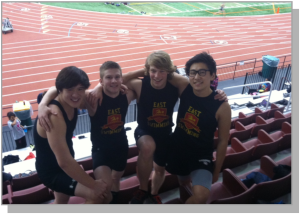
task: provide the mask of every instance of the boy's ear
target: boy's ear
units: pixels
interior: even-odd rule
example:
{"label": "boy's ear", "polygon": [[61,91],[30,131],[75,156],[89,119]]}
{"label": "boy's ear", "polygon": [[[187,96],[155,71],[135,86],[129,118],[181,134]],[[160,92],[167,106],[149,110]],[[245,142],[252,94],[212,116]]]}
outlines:
{"label": "boy's ear", "polygon": [[214,81],[216,77],[216,74],[214,72],[211,76],[211,81]]}

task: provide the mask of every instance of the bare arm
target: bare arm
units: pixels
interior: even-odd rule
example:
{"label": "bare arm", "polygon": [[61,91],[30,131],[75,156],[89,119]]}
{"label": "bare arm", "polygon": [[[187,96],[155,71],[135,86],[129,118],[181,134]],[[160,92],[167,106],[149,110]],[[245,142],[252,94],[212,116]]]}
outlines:
{"label": "bare arm", "polygon": [[129,89],[127,93],[126,96],[127,94],[128,106],[131,102],[132,101],[135,99],[136,99],[136,93],[134,91],[130,90]]}
{"label": "bare arm", "polygon": [[218,126],[219,140],[218,145],[216,151],[216,156],[215,167],[213,175],[213,183],[217,181],[219,176],[220,171],[225,157],[228,144],[229,133],[231,122],[231,110],[229,104],[225,101],[219,108],[216,114],[216,118],[218,122]]}
{"label": "bare arm", "polygon": [[[98,186],[97,182],[87,174],[85,172],[71,155],[68,148],[65,137],[67,127],[64,121],[63,115],[57,106],[51,105],[51,109],[58,112],[57,116],[50,115],[50,120],[53,125],[53,127],[50,132],[46,132],[48,141],[51,148],[55,156],[60,167],[72,178],[83,185],[93,190]],[[103,182],[103,188],[101,194],[105,191],[106,186]]]}
{"label": "bare arm", "polygon": [[145,68],[134,71],[129,72],[122,75],[123,80],[123,84],[127,84],[127,82],[133,79],[135,79],[139,77],[144,77],[145,73],[145,69],[143,69]]}
{"label": "bare arm", "polygon": [[228,100],[227,96],[223,90],[217,89],[216,91],[217,93],[214,98],[216,100],[228,102]]}
{"label": "bare arm", "polygon": [[17,121],[17,117],[15,117],[15,119],[11,124],[12,128],[16,123]]}
{"label": "bare arm", "polygon": [[55,99],[57,95],[57,91],[55,86],[52,86],[43,97],[38,107],[38,113],[39,123],[41,127],[47,131],[50,131],[53,127],[49,119],[49,114],[56,115],[57,115],[57,112],[51,110],[48,106],[51,100]]}
{"label": "bare arm", "polygon": [[[94,89],[90,90],[87,96],[87,100],[91,106],[97,105],[98,99],[100,107],[103,99],[102,93],[103,87],[99,82]],[[121,85],[121,90],[120,88],[121,93],[122,93],[126,94],[128,89],[126,85],[122,84]]]}
{"label": "bare arm", "polygon": [[142,81],[139,79],[132,79],[128,81],[126,85],[127,85],[127,87],[135,93],[135,97],[137,100],[138,102],[139,100],[139,99],[141,91],[142,85]]}
{"label": "bare arm", "polygon": [[182,93],[188,85],[190,80],[185,77],[174,72],[174,76],[169,80],[168,80],[171,84],[177,88],[178,88],[178,91],[180,97]]}

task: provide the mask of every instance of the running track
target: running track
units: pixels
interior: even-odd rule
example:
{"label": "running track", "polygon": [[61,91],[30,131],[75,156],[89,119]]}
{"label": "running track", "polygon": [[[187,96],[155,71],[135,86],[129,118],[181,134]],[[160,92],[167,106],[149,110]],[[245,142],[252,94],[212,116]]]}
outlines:
{"label": "running track", "polygon": [[[202,51],[208,51],[214,58],[218,65],[232,62],[241,61],[254,58],[261,59],[262,55],[282,56],[291,54],[291,14],[277,14],[265,16],[225,17],[155,17],[100,13],[67,9],[31,3],[2,3],[2,18],[9,17],[12,22],[14,29],[14,33],[2,34],[2,108],[9,107],[17,100],[28,100],[35,103],[38,94],[52,86],[59,71],[64,67],[72,65],[79,67],[89,75],[92,89],[99,81],[99,68],[104,61],[111,60],[118,62],[121,66],[124,73],[141,68],[146,58],[154,50],[164,50],[170,54],[174,64],[180,68],[184,67],[186,61],[196,54]],[[227,45],[211,44],[215,40],[225,40]],[[87,27],[75,25],[70,29],[75,22],[88,23]],[[2,109],[2,116],[12,109]],[[127,34],[118,33],[117,30],[127,30]],[[7,118],[3,117],[2,124],[7,124]],[[32,104],[34,110],[38,109],[36,104]],[[220,81],[223,75],[218,74]],[[176,35],[176,39],[169,38]],[[36,118],[36,111],[32,118]],[[26,12],[24,8],[31,9]]]}

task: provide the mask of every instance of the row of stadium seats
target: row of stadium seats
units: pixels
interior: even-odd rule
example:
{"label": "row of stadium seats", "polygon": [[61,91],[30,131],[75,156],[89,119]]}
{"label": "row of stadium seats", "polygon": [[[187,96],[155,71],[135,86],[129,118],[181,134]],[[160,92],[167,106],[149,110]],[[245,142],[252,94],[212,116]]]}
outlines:
{"label": "row of stadium seats", "polygon": [[[274,118],[270,118],[265,120],[260,116],[256,116],[256,121],[264,121],[264,125],[270,125],[270,129],[266,128],[267,132],[260,128],[258,131],[258,137],[246,142],[242,143],[244,136],[231,137],[231,147],[228,145],[226,156],[222,167],[224,180],[227,172],[228,175],[228,168],[233,168],[248,163],[261,157],[264,155],[269,155],[291,147],[291,125],[287,122],[291,122],[291,114],[284,115],[279,111],[274,111]],[[43,185],[36,174],[23,178],[13,179],[13,183],[7,182],[3,184],[3,196],[2,200],[3,204],[12,203],[16,204],[43,203],[54,199],[54,193]],[[136,175],[121,181],[121,189],[118,203],[128,203],[134,191],[138,188],[139,184]],[[128,158],[126,167],[123,177],[136,174],[136,166],[138,151],[137,147],[135,146],[129,148]],[[166,173],[166,179],[160,191],[163,192],[179,187],[178,181],[176,176]],[[78,162],[89,175],[93,178],[92,159],[90,158]],[[71,197],[69,203],[84,203],[83,199],[79,197]],[[278,127],[279,124],[282,124],[281,130],[270,134],[266,133],[274,130],[274,126]],[[244,126],[239,121],[235,121],[235,129],[239,128],[239,126]],[[256,126],[250,123],[249,127],[254,126]],[[151,183],[151,178],[149,181],[149,186]],[[276,121],[280,121],[278,125]],[[182,190],[183,186],[179,188]]]}
{"label": "row of stadium seats", "polygon": [[[260,159],[260,168],[257,168],[237,176],[233,171],[229,169],[225,169],[223,172],[223,181],[212,184],[210,195],[207,204],[255,204],[258,200],[271,201],[276,199],[291,192],[291,173],[283,177],[269,181],[264,182],[257,184],[253,184],[249,189],[241,180],[246,178],[247,175],[253,172],[258,172],[268,176],[269,178],[273,178],[274,174],[273,170],[275,166],[284,165],[291,166],[291,155],[279,161],[275,162],[268,156],[266,155]],[[166,202],[166,204],[182,204],[193,194],[190,188],[186,186],[180,186],[180,198],[173,199],[170,201]]]}
{"label": "row of stadium seats", "polygon": [[235,126],[235,122],[237,121],[244,125],[247,125],[255,122],[256,117],[259,116],[265,119],[268,119],[274,117],[274,115],[275,111],[279,111],[282,113],[283,113],[285,106],[281,107],[279,107],[275,104],[272,103],[271,105],[271,109],[267,110],[268,111],[263,111],[259,108],[255,108],[255,112],[246,116],[243,112],[239,112],[239,114],[238,118],[232,120],[231,126],[232,130]]}
{"label": "row of stadium seats", "polygon": [[[271,118],[266,120],[259,116],[255,117],[255,122],[245,126],[240,122],[239,121],[235,121],[235,128],[230,130],[230,135],[228,140],[228,144],[230,144],[232,139],[235,137],[242,141],[257,136],[259,130],[262,129],[266,131],[267,132],[275,131],[281,128],[281,126],[283,122],[287,122],[291,123],[291,113],[285,114],[286,115],[283,114],[279,111],[275,111],[274,116],[274,118]],[[216,148],[218,141],[218,130],[216,130],[214,138],[214,148]]]}

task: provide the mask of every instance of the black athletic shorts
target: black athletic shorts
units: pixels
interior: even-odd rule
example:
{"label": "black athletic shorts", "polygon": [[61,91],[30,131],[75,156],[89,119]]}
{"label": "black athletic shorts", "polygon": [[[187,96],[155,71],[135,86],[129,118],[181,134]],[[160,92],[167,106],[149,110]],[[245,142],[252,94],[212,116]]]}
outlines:
{"label": "black athletic shorts", "polygon": [[78,182],[73,179],[69,176],[62,170],[61,171],[53,172],[47,171],[49,172],[45,172],[38,170],[37,171],[38,175],[41,181],[45,186],[54,191],[57,192],[63,193],[70,196],[75,196],[75,190]]}
{"label": "black athletic shorts", "polygon": [[26,139],[24,135],[23,137],[22,137],[19,139],[15,140],[16,144],[16,149],[26,148],[27,146]]}
{"label": "black athletic shorts", "polygon": [[201,154],[194,151],[186,151],[188,150],[180,147],[172,147],[174,148],[170,149],[168,155],[166,163],[166,169],[169,173],[177,175],[184,176],[191,175],[189,174],[195,170],[202,169],[204,169],[210,171],[213,175],[214,167],[214,163],[212,160],[212,154],[202,155]]}
{"label": "black athletic shorts", "polygon": [[134,136],[137,144],[138,139],[144,135],[148,135],[152,137],[154,139],[156,146],[153,159],[156,164],[162,167],[165,167],[167,155],[169,147],[170,141],[170,135],[159,136],[153,136],[150,132],[146,131],[139,127],[137,127],[134,133]]}
{"label": "black athletic shorts", "polygon": [[97,167],[102,166],[108,166],[111,170],[120,171],[124,171],[127,163],[128,149],[128,141],[121,143],[120,142],[119,146],[109,147],[105,147],[101,145],[97,145],[97,146],[93,145],[92,151],[93,169],[95,170]]}

